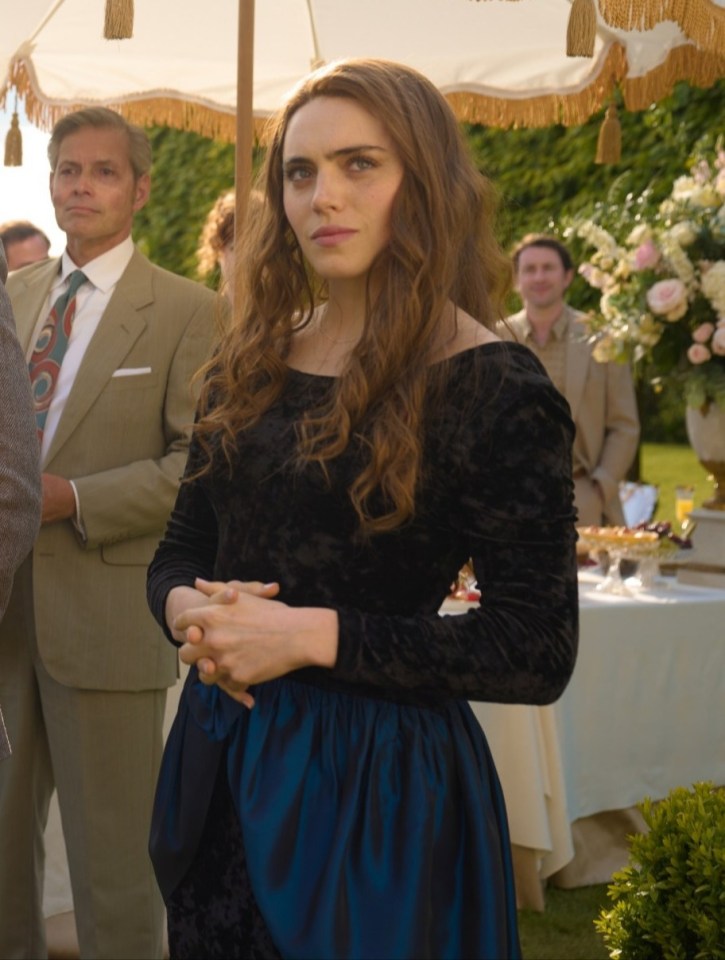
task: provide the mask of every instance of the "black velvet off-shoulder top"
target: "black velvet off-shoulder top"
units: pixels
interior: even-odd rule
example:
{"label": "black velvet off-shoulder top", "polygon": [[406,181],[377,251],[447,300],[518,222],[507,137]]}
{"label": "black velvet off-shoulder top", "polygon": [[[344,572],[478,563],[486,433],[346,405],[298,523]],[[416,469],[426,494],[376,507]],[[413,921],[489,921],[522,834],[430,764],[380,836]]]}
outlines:
{"label": "black velvet off-shoulder top", "polygon": [[[225,463],[206,476],[182,484],[168,528],[148,572],[148,604],[163,627],[166,595],[173,586],[193,584],[194,578],[279,581],[279,600],[294,606],[333,607],[339,614],[339,651],[334,669],[308,668],[293,675],[301,681],[329,688],[415,702],[451,698],[541,705],[559,698],[573,670],[577,647],[578,615],[571,449],[574,429],[566,403],[531,352],[518,344],[494,342],[460,353],[448,362],[449,376],[426,420],[423,476],[417,493],[415,519],[394,531],[361,540],[347,490],[360,465],[354,448],[333,462],[327,480],[318,466],[295,465],[295,424],[306,410],[320,405],[335,381],[290,369],[281,397],[256,425],[241,436],[231,472]],[[471,557],[482,596],[480,608],[460,616],[442,617],[437,612],[462,564]],[[200,449],[192,440],[187,476],[199,461]]]}

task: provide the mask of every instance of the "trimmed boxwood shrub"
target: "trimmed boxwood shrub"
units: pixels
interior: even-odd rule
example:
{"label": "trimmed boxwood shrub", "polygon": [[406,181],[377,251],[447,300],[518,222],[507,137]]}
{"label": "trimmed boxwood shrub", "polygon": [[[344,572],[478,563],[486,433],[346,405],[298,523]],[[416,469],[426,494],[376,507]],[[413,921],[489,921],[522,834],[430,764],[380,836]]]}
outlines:
{"label": "trimmed boxwood shrub", "polygon": [[712,783],[695,783],[691,789],[677,788],[657,804],[646,798],[639,806],[649,830],[630,839],[630,864],[613,875],[607,894],[614,902],[612,909],[605,909],[594,922],[613,958],[620,960],[725,960],[725,790],[715,788]]}

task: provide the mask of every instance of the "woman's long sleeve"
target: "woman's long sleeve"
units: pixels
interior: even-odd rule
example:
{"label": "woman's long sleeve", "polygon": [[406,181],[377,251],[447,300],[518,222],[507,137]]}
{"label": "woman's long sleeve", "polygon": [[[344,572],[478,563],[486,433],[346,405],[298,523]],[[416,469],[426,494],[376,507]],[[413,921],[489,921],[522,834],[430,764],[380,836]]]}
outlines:
{"label": "woman's long sleeve", "polygon": [[339,610],[340,634],[336,676],[381,687],[415,689],[496,702],[544,704],[559,698],[574,668],[578,636],[578,606],[571,462],[572,429],[566,406],[552,386],[523,392],[499,412],[490,431],[474,418],[462,428],[462,449],[468,449],[466,470],[458,482],[460,495],[452,499],[450,519],[468,543],[482,597],[480,608],[458,616],[386,616],[348,609]]}

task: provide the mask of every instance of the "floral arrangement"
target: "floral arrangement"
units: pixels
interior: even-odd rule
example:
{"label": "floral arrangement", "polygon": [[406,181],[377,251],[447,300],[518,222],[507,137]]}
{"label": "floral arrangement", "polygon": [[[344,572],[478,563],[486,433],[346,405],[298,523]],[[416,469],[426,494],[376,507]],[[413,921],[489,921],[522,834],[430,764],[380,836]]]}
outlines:
{"label": "floral arrangement", "polygon": [[718,148],[713,160],[702,159],[694,164],[689,174],[675,179],[670,196],[649,216],[643,215],[646,198],[629,199],[625,209],[614,212],[600,204],[597,218],[575,221],[564,230],[564,238],[579,238],[585,249],[594,249],[578,270],[589,285],[599,291],[599,308],[590,314],[589,329],[595,342],[594,357],[601,361],[619,360],[632,363],[635,373],[646,376],[656,389],[679,384],[688,405],[706,411],[713,402],[725,409],[725,151]]}

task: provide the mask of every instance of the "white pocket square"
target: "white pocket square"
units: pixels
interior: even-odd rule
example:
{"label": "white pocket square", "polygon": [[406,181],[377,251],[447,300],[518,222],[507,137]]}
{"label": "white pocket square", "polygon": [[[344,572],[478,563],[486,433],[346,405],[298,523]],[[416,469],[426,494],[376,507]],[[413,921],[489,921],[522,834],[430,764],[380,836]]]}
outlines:
{"label": "white pocket square", "polygon": [[137,376],[152,373],[152,367],[140,367],[138,368],[118,368],[112,375],[112,377],[120,377]]}

